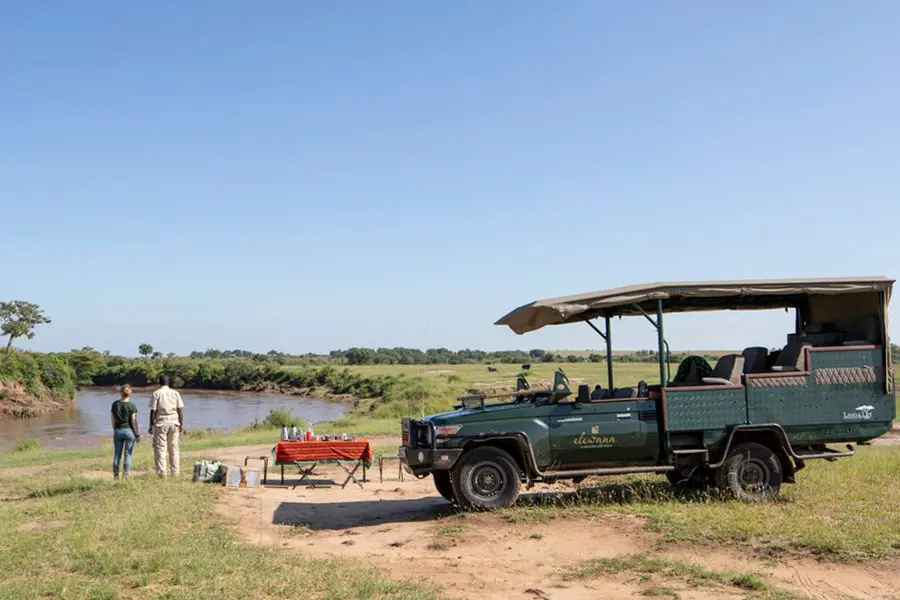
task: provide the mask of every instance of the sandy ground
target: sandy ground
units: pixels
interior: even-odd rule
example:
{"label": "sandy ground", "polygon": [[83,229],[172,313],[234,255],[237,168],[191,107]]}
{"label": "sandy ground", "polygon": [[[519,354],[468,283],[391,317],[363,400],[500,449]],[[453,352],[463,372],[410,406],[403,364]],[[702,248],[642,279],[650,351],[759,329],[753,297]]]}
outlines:
{"label": "sandy ground", "polygon": [[[434,491],[431,478],[417,480],[408,475],[400,482],[396,462],[392,462],[380,483],[377,468],[369,471],[369,481],[363,489],[351,484],[342,490],[343,472],[332,466],[317,467],[313,488],[295,485],[299,476],[289,472],[285,487],[278,484],[278,473],[270,473],[269,486],[256,489],[223,489],[219,512],[235,523],[246,542],[315,556],[357,557],[399,578],[425,581],[442,586],[447,598],[490,599],[541,598],[563,600],[642,597],[640,593],[652,587],[674,588],[683,599],[744,598],[747,594],[731,586],[693,587],[685,582],[625,572],[582,581],[563,579],[564,570],[588,558],[622,556],[642,551],[719,570],[753,571],[764,574],[771,583],[817,599],[842,600],[849,598],[883,599],[900,598],[900,561],[852,564],[829,564],[807,559],[773,562],[755,557],[746,547],[665,544],[636,517],[609,517],[599,520],[557,518],[550,523],[515,523],[495,514],[458,513]],[[232,448],[217,453],[217,457],[234,465],[243,461],[243,456],[265,454],[265,446]],[[539,485],[536,493],[554,489]]]}

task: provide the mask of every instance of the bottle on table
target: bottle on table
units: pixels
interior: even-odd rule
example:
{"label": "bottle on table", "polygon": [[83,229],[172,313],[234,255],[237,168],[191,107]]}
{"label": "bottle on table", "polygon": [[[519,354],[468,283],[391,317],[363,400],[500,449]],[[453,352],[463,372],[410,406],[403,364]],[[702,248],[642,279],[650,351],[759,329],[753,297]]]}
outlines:
{"label": "bottle on table", "polygon": [[286,426],[282,424],[281,431],[281,441],[287,441],[288,439],[288,431]]}
{"label": "bottle on table", "polygon": [[297,430],[296,425],[292,424],[290,432],[290,440],[293,441],[297,441]]}

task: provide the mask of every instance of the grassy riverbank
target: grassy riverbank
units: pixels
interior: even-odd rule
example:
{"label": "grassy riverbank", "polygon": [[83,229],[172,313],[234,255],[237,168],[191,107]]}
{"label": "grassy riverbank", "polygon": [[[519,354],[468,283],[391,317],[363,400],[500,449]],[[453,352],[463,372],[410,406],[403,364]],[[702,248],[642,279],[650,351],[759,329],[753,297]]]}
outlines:
{"label": "grassy riverbank", "polygon": [[[53,450],[41,448],[38,443],[22,444],[28,449],[0,452],[0,469],[29,467],[53,464],[59,461],[84,460],[96,459],[111,463],[112,441],[107,441],[95,447],[67,450]],[[274,444],[279,438],[279,426],[254,426],[228,432],[188,431],[181,439],[180,447],[183,454],[220,448],[249,445]],[[316,434],[334,435],[343,433],[360,436],[399,436],[400,423],[397,419],[375,419],[350,417],[326,423],[317,423],[315,427]],[[134,457],[135,463],[144,465],[147,470],[152,463],[152,452],[149,438],[145,438],[135,446]],[[394,444],[389,448],[375,448],[380,452],[395,454],[397,448]]]}
{"label": "grassy riverbank", "polygon": [[[355,401],[354,414],[372,418],[395,418],[417,414],[438,412],[450,409],[457,397],[471,390],[492,391],[513,389],[520,365],[488,365],[476,364],[450,365],[366,365],[339,367],[284,366],[238,359],[227,361],[184,359],[172,359],[163,361],[129,361],[98,371],[91,379],[96,386],[129,383],[134,386],[146,386],[164,372],[174,378],[177,385],[185,389],[235,390],[303,395],[314,397],[352,397]],[[574,384],[585,382],[606,384],[606,363],[537,363],[526,373],[533,386],[551,380],[555,369],[563,368]],[[622,363],[614,362],[616,386],[635,385],[640,378],[649,381],[658,380],[658,366],[647,363]]]}
{"label": "grassy riverbank", "polygon": [[73,401],[77,390],[77,384],[74,370],[64,355],[20,352],[12,352],[0,358],[0,418],[28,418],[63,409]]}

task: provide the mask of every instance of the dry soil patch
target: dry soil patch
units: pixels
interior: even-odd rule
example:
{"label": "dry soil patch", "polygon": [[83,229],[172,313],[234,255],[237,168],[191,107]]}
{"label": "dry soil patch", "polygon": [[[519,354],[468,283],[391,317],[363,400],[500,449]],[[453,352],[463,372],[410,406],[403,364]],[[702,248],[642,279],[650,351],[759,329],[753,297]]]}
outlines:
{"label": "dry soil patch", "polygon": [[697,587],[686,582],[628,572],[582,580],[563,580],[562,572],[588,558],[621,556],[643,552],[720,571],[756,572],[764,575],[769,583],[816,599],[835,600],[851,597],[878,599],[900,598],[900,564],[893,562],[835,564],[806,559],[775,562],[761,560],[748,547],[662,544],[658,535],[646,530],[641,519],[625,516],[609,516],[599,519],[559,518],[547,523],[511,523],[498,514],[459,513],[434,492],[431,479],[396,481],[396,471],[391,471],[392,480],[379,483],[376,475],[362,490],[352,484],[343,490],[331,480],[342,481],[341,472],[321,466],[313,480],[319,488],[293,487],[297,477],[292,474],[288,485],[244,490],[223,490],[219,512],[237,523],[240,534],[250,543],[283,548],[312,556],[355,557],[389,572],[396,577],[426,581],[443,586],[448,597],[497,599],[506,598],[545,598],[564,600],[635,597],[650,587],[672,587],[682,599],[744,598],[747,592],[723,586]]}

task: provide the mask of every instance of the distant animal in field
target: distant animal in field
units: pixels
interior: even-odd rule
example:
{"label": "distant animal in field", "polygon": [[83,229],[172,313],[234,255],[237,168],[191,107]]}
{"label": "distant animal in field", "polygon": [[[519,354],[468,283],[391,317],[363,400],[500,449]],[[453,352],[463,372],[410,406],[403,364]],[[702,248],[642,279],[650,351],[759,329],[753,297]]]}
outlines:
{"label": "distant animal in field", "polygon": [[527,363],[522,365],[521,366],[522,370],[526,371],[531,369],[531,363]]}
{"label": "distant animal in field", "polygon": [[488,366],[487,369],[490,372],[498,372],[498,368],[490,366]]}

